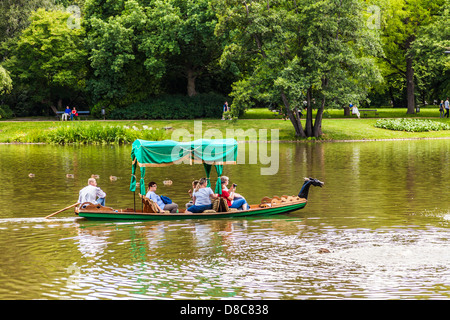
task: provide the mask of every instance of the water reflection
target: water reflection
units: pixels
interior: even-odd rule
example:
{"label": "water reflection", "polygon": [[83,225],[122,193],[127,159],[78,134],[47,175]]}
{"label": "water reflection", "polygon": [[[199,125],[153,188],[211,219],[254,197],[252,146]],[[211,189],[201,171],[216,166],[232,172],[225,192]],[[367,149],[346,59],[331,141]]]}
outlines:
{"label": "water reflection", "polygon": [[[84,245],[79,244],[80,253],[89,260],[87,264],[80,266],[81,275],[78,290],[93,297],[106,298],[110,295],[140,299],[169,297],[178,298],[192,298],[203,296],[255,299],[356,298],[422,298],[427,297],[442,298],[447,296],[446,290],[436,292],[436,285],[445,288],[449,285],[449,262],[448,245],[441,242],[449,237],[446,230],[435,228],[402,228],[373,231],[369,229],[328,229],[314,223],[314,219],[271,219],[265,220],[190,222],[177,225],[167,222],[149,223],[104,227],[90,226],[80,221],[81,233],[98,251],[85,250]],[[330,248],[330,254],[322,254],[317,250],[322,247]]]}
{"label": "water reflection", "polygon": [[[0,192],[0,299],[116,299],[183,298],[208,299],[230,298],[247,299],[424,298],[447,299],[450,285],[449,227],[450,208],[444,194],[448,188],[450,140],[414,141],[326,144],[280,144],[280,167],[276,176],[260,176],[260,165],[237,165],[224,168],[226,173],[250,202],[256,202],[266,195],[297,194],[303,176],[316,177],[326,182],[324,189],[313,189],[306,208],[288,215],[269,218],[143,222],[96,222],[75,218],[72,212],[64,212],[50,220],[43,217],[76,201],[76,195],[91,174],[100,174],[100,186],[107,192],[108,205],[119,207],[132,206],[133,196],[128,190],[130,168],[128,147],[113,148],[109,147],[0,146],[0,179],[4,182]],[[160,181],[170,178],[175,182],[170,186],[160,185],[161,193],[170,195],[179,204],[186,202],[191,180],[202,175],[202,167],[176,166],[147,171],[151,180]],[[120,178],[116,181],[109,181],[110,174]],[[74,173],[74,179],[65,178],[66,173]],[[330,253],[320,253],[319,248],[327,248]],[[27,177],[30,172],[36,173],[33,179]]]}
{"label": "water reflection", "polygon": [[[245,220],[229,221],[221,220],[198,223],[194,221],[175,224],[168,222],[157,222],[153,223],[112,225],[108,228],[79,220],[79,236],[73,238],[78,244],[79,251],[89,263],[80,267],[80,276],[77,285],[84,292],[95,292],[106,281],[110,290],[116,294],[136,298],[150,298],[170,296],[176,298],[192,298],[202,295],[216,297],[224,296],[252,298],[242,290],[242,286],[251,284],[255,281],[254,268],[260,269],[258,276],[269,282],[262,288],[258,286],[252,297],[258,297],[260,290],[266,296],[276,297],[277,294],[267,292],[275,286],[269,283],[280,276],[276,270],[268,271],[269,264],[263,262],[267,257],[267,249],[273,251],[273,240],[266,244],[260,243],[275,236],[277,246],[289,245],[279,239],[280,235],[298,232],[293,220]],[[110,270],[106,275],[98,272],[99,264],[95,261],[108,261],[109,265],[116,265],[115,271]],[[257,266],[247,265],[251,261],[257,262]],[[100,297],[102,292],[93,296]],[[301,221],[296,222],[301,225]]]}

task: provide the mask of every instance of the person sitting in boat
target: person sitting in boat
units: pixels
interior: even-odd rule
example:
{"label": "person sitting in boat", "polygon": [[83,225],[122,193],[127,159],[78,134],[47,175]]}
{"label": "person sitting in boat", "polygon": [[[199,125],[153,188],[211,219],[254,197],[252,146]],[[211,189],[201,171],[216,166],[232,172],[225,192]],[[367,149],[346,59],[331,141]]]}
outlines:
{"label": "person sitting in boat", "polygon": [[[222,190],[228,191],[231,195],[231,190],[228,189],[229,179],[227,176],[221,176],[222,188]],[[247,202],[245,198],[240,194],[235,192],[237,184],[233,184],[233,199],[236,200],[244,199],[246,203]],[[225,181],[225,183],[222,182]]]}
{"label": "person sitting in boat", "polygon": [[97,182],[95,178],[89,178],[88,181],[88,186],[87,186],[80,190],[79,195],[78,203],[82,204],[85,202],[89,202],[93,204],[99,204],[103,206],[105,206],[105,201],[106,193],[98,187],[97,186]]}
{"label": "person sitting in boat", "polygon": [[192,199],[187,203],[186,204],[186,209],[192,206],[193,204],[194,206],[193,197],[193,190],[195,190],[198,184],[199,180],[194,180],[192,183],[192,189],[191,189],[188,191],[190,199]]}
{"label": "person sitting in boat", "polygon": [[193,194],[193,201],[194,205],[190,206],[187,210],[193,213],[200,213],[204,211],[212,208],[212,204],[211,199],[215,199],[219,196],[215,194],[210,187],[207,187],[207,178],[201,178],[198,183],[197,187]]}
{"label": "person sitting in boat", "polygon": [[229,189],[228,190],[226,186],[228,183],[228,177],[222,175],[221,179],[222,189],[222,193],[220,196],[226,199],[229,208],[235,208],[241,210],[248,210],[248,206],[247,202],[245,198],[241,197],[238,199],[235,198],[235,185],[234,185]]}
{"label": "person sitting in boat", "polygon": [[172,213],[177,213],[178,209],[178,205],[177,204],[173,202],[169,204],[166,204],[162,201],[160,196],[156,194],[157,185],[156,182],[150,182],[148,185],[148,191],[146,195],[146,197],[150,199],[155,202],[159,210],[159,212],[162,212],[166,210],[170,211]]}

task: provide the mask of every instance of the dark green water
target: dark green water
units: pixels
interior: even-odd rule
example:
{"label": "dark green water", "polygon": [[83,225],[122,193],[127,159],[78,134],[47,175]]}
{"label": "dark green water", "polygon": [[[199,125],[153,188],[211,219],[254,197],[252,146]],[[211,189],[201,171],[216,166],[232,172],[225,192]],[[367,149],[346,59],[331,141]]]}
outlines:
{"label": "dark green water", "polygon": [[[239,145],[240,150],[246,149],[245,164],[225,167],[225,173],[250,202],[259,202],[263,196],[298,194],[304,176],[317,178],[325,182],[324,188],[311,189],[308,205],[302,210],[287,215],[261,219],[197,220],[157,222],[92,222],[77,218],[70,209],[50,219],[43,219],[49,214],[76,202],[78,193],[92,173],[99,175],[99,185],[107,194],[107,205],[118,208],[133,207],[133,194],[128,191],[131,170],[130,147],[15,145],[0,145],[0,299],[224,299],[448,299],[450,295],[450,140],[408,141],[305,144],[280,144],[278,170],[275,175],[261,175],[261,169],[269,165],[250,164],[249,145]],[[146,181],[154,180],[159,184],[159,193],[168,195],[181,206],[185,204],[191,181],[204,175],[202,166],[177,165],[147,170]],[[173,181],[172,186],[164,186],[162,181],[168,179]],[[319,248],[327,248],[331,253],[319,253]],[[109,175],[118,177],[117,181],[110,181]],[[75,178],[67,178],[65,174],[73,174]]]}

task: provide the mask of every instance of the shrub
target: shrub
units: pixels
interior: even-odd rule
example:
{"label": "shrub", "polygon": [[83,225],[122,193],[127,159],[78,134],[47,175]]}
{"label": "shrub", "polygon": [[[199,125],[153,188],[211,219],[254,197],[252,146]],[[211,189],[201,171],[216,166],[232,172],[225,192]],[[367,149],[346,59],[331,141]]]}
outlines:
{"label": "shrub", "polygon": [[221,118],[222,114],[222,107],[226,98],[219,94],[210,93],[206,94],[199,94],[193,97],[178,95],[167,95],[154,98],[149,98],[143,101],[131,104],[128,107],[116,108],[109,114],[108,118],[117,119],[127,119],[131,120],[136,119],[184,119],[207,118]]}
{"label": "shrub", "polygon": [[402,118],[403,119],[385,119],[379,120],[375,123],[375,127],[386,129],[399,131],[416,132],[438,131],[441,130],[450,130],[450,125],[440,122],[429,120],[410,119],[406,119]]}
{"label": "shrub", "polygon": [[8,105],[0,105],[0,119],[6,119],[11,118],[13,117],[13,113],[9,107]]}
{"label": "shrub", "polygon": [[94,124],[84,125],[63,125],[59,127],[51,129],[48,133],[46,139],[39,137],[40,141],[45,140],[48,142],[58,144],[68,144],[72,143],[85,144],[125,144],[132,143],[135,139],[156,140],[163,140],[167,137],[165,131],[158,128],[154,129],[143,126],[143,128],[123,126],[99,126]]}

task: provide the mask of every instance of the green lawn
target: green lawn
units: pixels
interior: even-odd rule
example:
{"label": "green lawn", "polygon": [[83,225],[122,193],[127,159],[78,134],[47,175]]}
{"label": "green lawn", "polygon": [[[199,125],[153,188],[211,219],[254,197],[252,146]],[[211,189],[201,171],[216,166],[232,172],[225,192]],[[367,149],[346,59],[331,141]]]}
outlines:
{"label": "green lawn", "polygon": [[[235,122],[214,119],[192,120],[144,120],[128,121],[90,120],[67,122],[57,121],[40,118],[26,119],[28,121],[0,121],[0,143],[49,142],[49,136],[54,135],[55,130],[59,127],[62,134],[73,135],[78,132],[83,132],[91,137],[98,132],[106,136],[110,133],[106,129],[114,127],[128,127],[125,131],[121,129],[120,134],[127,137],[128,142],[134,138],[148,139],[155,137],[162,139],[172,139],[174,134],[183,136],[188,135],[188,139],[198,138],[195,134],[194,125],[201,126],[202,137],[209,135],[213,138],[234,138],[239,141],[244,140],[272,139],[270,130],[277,130],[279,140],[284,141],[298,140],[295,136],[291,122],[283,119],[268,109],[253,109],[248,111],[244,117]],[[322,125],[322,129],[324,134],[321,140],[353,140],[376,139],[403,139],[426,138],[450,138],[450,130],[445,130],[430,132],[419,132],[415,133],[382,129],[374,127],[377,118],[372,116],[359,119],[355,117],[343,117],[343,110],[328,110],[325,114]],[[402,118],[406,117],[423,118],[446,123],[450,123],[450,119],[440,119],[438,110],[434,108],[422,108],[419,114],[406,115],[405,110],[386,108],[378,110],[380,118]],[[102,139],[99,143],[107,143],[108,139]],[[157,134],[149,135],[150,129]],[[117,130],[109,130],[115,134]],[[267,138],[263,135],[267,132]],[[105,130],[101,131],[98,126]]]}
{"label": "green lawn", "polygon": [[[374,125],[377,119],[355,119],[351,120],[339,119],[325,119],[323,123],[324,139],[339,140],[352,140],[375,139],[397,139],[442,138],[450,137],[450,131],[446,130],[430,132],[413,132],[395,131],[377,128]],[[449,124],[450,120],[442,120]]]}
{"label": "green lawn", "polygon": [[[364,111],[364,109],[377,110],[378,115],[375,115],[375,112],[367,112],[367,116],[364,115],[364,112],[360,112],[362,118],[423,118],[421,117],[439,118],[439,111],[438,106],[428,106],[426,107],[421,107],[419,113],[411,114],[406,114],[406,108],[389,108],[385,107],[379,108],[374,107],[366,108],[358,108]],[[248,109],[245,114],[241,119],[280,119],[283,117],[277,113],[279,112],[274,112],[267,109],[261,108]],[[325,118],[356,118],[356,116],[344,116],[344,109],[326,109],[323,116]],[[315,116],[317,110],[313,110],[313,115]]]}

